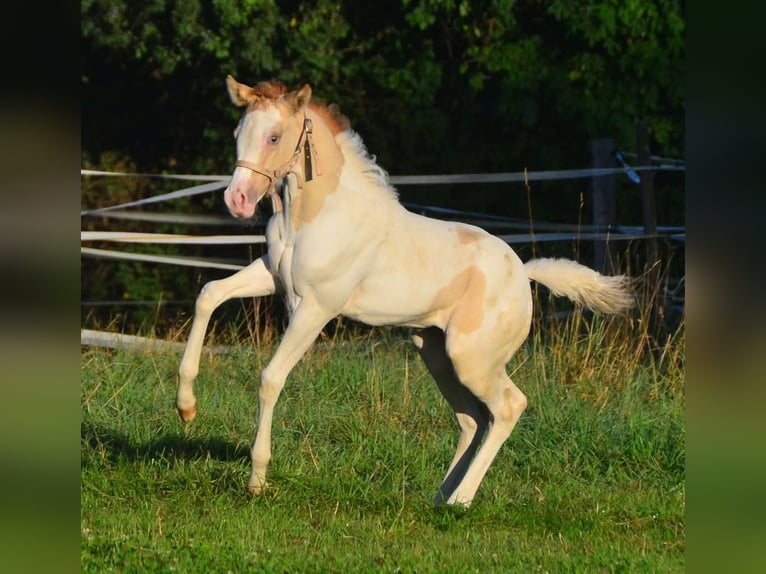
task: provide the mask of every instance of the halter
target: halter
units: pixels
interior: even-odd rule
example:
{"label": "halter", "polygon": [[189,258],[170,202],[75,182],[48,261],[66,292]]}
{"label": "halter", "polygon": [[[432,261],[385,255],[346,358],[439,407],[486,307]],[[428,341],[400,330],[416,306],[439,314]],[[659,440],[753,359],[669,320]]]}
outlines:
{"label": "halter", "polygon": [[[243,167],[265,177],[269,180],[269,186],[266,195],[270,195],[274,203],[276,212],[282,212],[281,200],[275,190],[275,183],[280,179],[293,170],[302,152],[304,153],[305,162],[304,171],[304,178],[306,182],[313,180],[313,163],[315,154],[312,137],[313,131],[312,120],[304,116],[304,121],[300,136],[293,153],[288,161],[275,170],[262,169],[254,163],[244,160],[237,160],[234,167]],[[318,165],[316,165],[316,175],[322,175]],[[299,177],[299,187],[303,186]]]}

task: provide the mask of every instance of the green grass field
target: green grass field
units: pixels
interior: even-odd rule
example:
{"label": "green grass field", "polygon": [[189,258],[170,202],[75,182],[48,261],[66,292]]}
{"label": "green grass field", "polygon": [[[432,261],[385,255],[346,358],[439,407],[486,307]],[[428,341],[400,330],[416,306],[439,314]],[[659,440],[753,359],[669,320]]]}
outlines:
{"label": "green grass field", "polygon": [[83,349],[81,381],[81,564],[83,572],[630,572],[684,572],[685,563],[685,447],[683,331],[659,349],[649,349],[643,337],[632,335],[637,325],[596,320],[587,334],[580,320],[533,335],[508,366],[512,378],[529,398],[529,407],[495,461],[469,510],[432,507],[430,501],[452,456],[457,435],[453,415],[406,338],[398,331],[379,331],[376,336],[321,341],[293,371],[275,412],[270,487],[264,495],[250,500],[245,493],[257,406],[255,382],[274,348],[241,343],[228,355],[203,354],[197,386],[199,416],[184,428],[173,407],[179,354]]}

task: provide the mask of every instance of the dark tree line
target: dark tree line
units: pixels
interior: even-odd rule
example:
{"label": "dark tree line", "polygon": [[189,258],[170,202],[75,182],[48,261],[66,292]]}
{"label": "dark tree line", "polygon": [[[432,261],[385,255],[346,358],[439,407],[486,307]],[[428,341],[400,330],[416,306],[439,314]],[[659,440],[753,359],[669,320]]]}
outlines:
{"label": "dark tree line", "polygon": [[232,157],[230,128],[238,113],[227,101],[223,81],[228,72],[247,82],[277,77],[294,87],[309,81],[318,97],[339,104],[380,160],[392,173],[454,172],[485,170],[501,171],[525,166],[550,169],[568,167],[587,161],[587,142],[594,137],[614,137],[623,148],[633,147],[633,126],[637,120],[647,121],[661,155],[680,156],[683,152],[683,109],[682,84],[684,23],[682,3],[666,0],[518,0],[385,0],[369,2],[319,0],[276,2],[266,0],[206,2],[198,0],[82,0],[82,93],[83,149],[87,160],[98,165],[101,152],[119,150],[143,168],[228,171]]}

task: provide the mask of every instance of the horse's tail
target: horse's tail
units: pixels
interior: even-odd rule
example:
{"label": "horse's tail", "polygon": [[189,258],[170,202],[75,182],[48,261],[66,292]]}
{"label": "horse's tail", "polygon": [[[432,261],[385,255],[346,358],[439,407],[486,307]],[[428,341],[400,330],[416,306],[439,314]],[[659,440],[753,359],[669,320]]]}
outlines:
{"label": "horse's tail", "polygon": [[611,314],[624,313],[634,306],[635,302],[629,287],[631,282],[625,275],[606,276],[574,261],[566,259],[540,258],[528,261],[525,266],[528,277],[546,286],[554,295],[564,296],[593,310]]}

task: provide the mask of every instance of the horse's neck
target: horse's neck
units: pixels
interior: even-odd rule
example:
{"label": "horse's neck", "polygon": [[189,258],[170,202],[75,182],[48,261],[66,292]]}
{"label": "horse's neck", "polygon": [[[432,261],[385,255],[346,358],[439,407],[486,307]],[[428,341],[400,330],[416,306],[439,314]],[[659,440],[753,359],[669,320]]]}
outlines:
{"label": "horse's neck", "polygon": [[309,107],[306,111],[307,118],[311,120],[312,130],[312,150],[314,154],[312,170],[314,177],[318,183],[326,174],[330,180],[335,175],[339,176],[344,162],[344,156],[334,134],[322,115]]}
{"label": "horse's neck", "polygon": [[307,113],[313,124],[313,179],[303,182],[303,188],[292,196],[291,215],[291,229],[297,232],[303,224],[310,223],[321,217],[332,217],[327,210],[353,208],[362,219],[370,214],[364,211],[367,205],[370,209],[383,203],[399,205],[395,191],[387,184],[387,174],[368,155],[359,135],[349,130],[334,134],[321,115],[310,109]]}
{"label": "horse's neck", "polygon": [[407,212],[397,199],[396,194],[387,182],[387,175],[367,154],[359,137],[352,133],[333,134],[324,125],[317,130],[318,120],[315,125],[316,160],[320,171],[308,182],[292,173],[287,176],[283,192],[283,211],[274,214],[267,227],[266,233],[271,267],[281,280],[289,309],[294,309],[301,299],[293,287],[293,257],[299,244],[303,254],[315,249],[322,251],[316,258],[312,257],[313,263],[318,264],[323,261],[331,267],[337,264],[335,260],[338,253],[351,251],[361,255],[374,249],[393,228],[407,223],[401,215]]}

